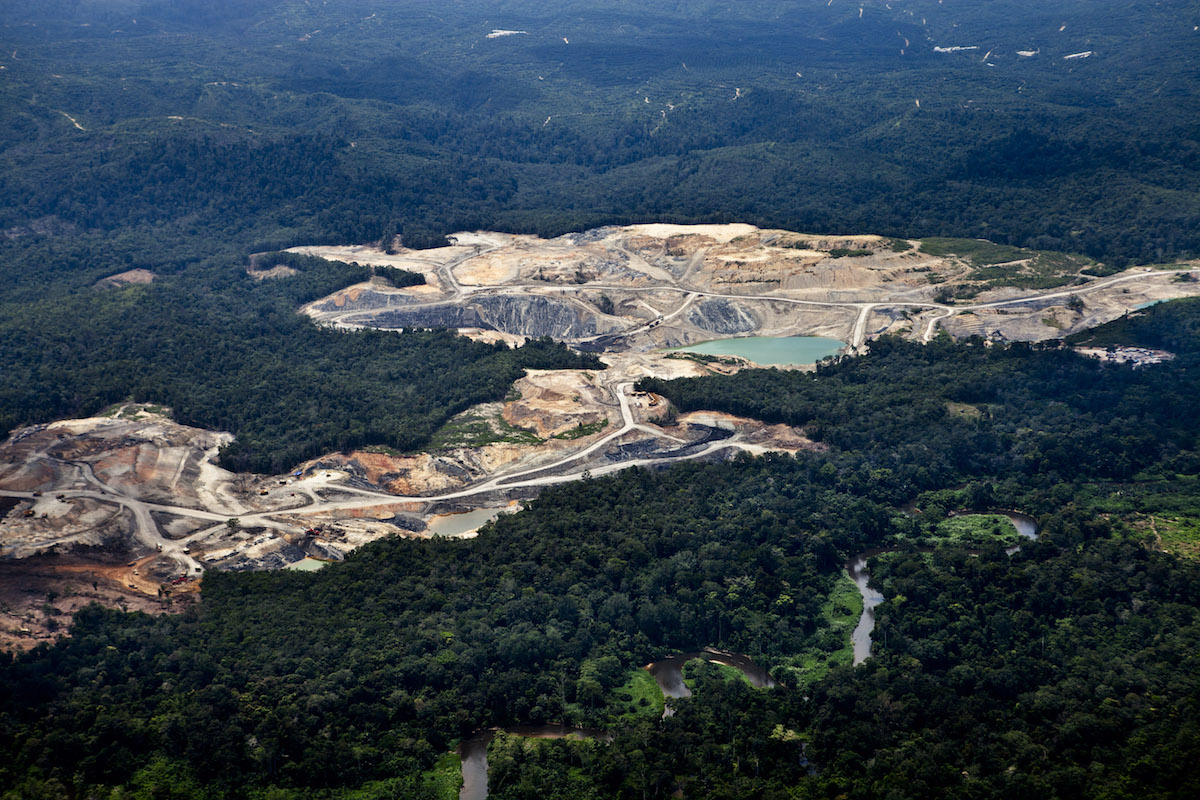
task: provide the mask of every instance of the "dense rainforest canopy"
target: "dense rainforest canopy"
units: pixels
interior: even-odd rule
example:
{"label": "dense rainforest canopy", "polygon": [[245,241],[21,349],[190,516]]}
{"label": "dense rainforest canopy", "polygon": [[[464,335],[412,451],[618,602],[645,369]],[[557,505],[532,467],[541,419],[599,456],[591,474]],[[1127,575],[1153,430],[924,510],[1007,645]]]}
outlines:
{"label": "dense rainforest canopy", "polygon": [[[1200,632],[1200,567],[1147,547],[1146,514],[1200,511],[1200,417],[1192,413],[1199,347],[1194,337],[1168,365],[1136,370],[1051,349],[937,341],[928,347],[883,339],[868,355],[824,367],[817,373],[753,371],[735,397],[721,377],[654,387],[681,400],[700,391],[717,407],[754,395],[761,415],[790,419],[830,445],[829,451],[623,473],[549,490],[519,514],[498,519],[472,541],[383,540],[318,573],[209,575],[200,605],[182,615],[154,618],[93,610],[80,616],[71,639],[17,658],[3,671],[4,786],[49,797],[109,797],[145,797],[265,798],[437,796],[436,763],[460,738],[489,725],[561,721],[607,729],[612,742],[495,745],[497,797],[667,797],[678,789],[696,797],[1005,797],[1024,792],[1049,797],[1188,797],[1195,791],[1200,738],[1195,638]],[[696,691],[671,718],[632,701],[642,663],[705,645],[745,652],[773,669],[784,686],[758,691],[710,667],[694,674]],[[880,609],[875,658],[854,669],[845,660],[848,631],[834,623],[843,563],[850,554],[889,545],[899,551],[871,561],[886,602]],[[930,545],[948,511],[1019,507],[1039,517],[1042,538],[1010,555],[1000,543]],[[1200,304],[1184,301],[1118,323],[1135,339],[1190,326]]]}
{"label": "dense rainforest canopy", "polygon": [[463,228],[492,227],[557,234],[608,221],[734,219],[796,230],[971,236],[1116,260],[1152,261],[1200,251],[1194,65],[1189,61],[1200,13],[1194,0],[1144,4],[1118,0],[1071,0],[1048,6],[1016,0],[981,4],[868,0],[857,4],[772,0],[726,3],[567,2],[545,7],[493,0],[441,4],[406,0],[341,0],[337,3],[11,0],[3,20],[5,124],[0,129],[0,225],[61,234],[122,228],[161,238],[219,237],[262,243],[371,240],[398,228],[417,246]]}

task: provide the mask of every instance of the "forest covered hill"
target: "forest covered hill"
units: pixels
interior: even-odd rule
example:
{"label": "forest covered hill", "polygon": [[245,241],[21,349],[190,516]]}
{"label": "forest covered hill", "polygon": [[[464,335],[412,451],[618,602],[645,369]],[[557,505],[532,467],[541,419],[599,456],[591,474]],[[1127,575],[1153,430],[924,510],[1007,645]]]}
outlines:
{"label": "forest covered hill", "polygon": [[3,226],[21,226],[48,215],[85,230],[171,223],[177,236],[215,228],[262,242],[371,239],[399,224],[415,244],[452,230],[489,226],[557,234],[605,221],[734,219],[793,230],[862,230],[904,236],[957,235],[1141,263],[1197,251],[1195,47],[1200,11],[1195,2],[944,3],[814,2],[563,3],[548,7],[490,2],[189,3],[160,0],[33,3],[8,3],[1,31],[4,43]]}

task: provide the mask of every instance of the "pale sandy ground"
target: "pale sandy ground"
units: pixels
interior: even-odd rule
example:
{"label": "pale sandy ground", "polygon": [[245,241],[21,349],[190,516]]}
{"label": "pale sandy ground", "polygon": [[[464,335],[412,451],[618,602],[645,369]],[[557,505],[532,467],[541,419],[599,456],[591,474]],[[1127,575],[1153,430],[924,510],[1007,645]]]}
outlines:
{"label": "pale sandy ground", "polygon": [[714,225],[684,225],[653,223],[629,226],[625,229],[632,234],[638,234],[660,239],[667,239],[673,236],[703,236],[718,242],[726,243],[738,237],[756,233],[759,229],[752,225],[741,223]]}
{"label": "pale sandy ground", "polygon": [[269,269],[260,270],[249,268],[246,271],[249,276],[259,281],[267,279],[273,279],[291,277],[298,274],[297,270],[291,267],[284,265],[277,265]]}
{"label": "pale sandy ground", "polygon": [[[894,252],[891,239],[863,234],[821,235],[758,228],[744,224],[716,225],[648,224],[600,229],[544,241],[532,236],[470,231],[452,236],[454,247],[384,256],[370,248],[301,248],[326,257],[415,264],[430,277],[431,285],[422,289],[422,300],[469,304],[490,292],[520,298],[575,298],[583,303],[578,312],[605,321],[600,331],[624,324],[626,350],[641,351],[736,335],[823,335],[850,341],[855,346],[886,331],[924,339],[943,327],[955,335],[998,335],[1013,340],[1043,340],[1108,321],[1148,300],[1200,294],[1200,284],[1170,283],[1170,276],[1138,268],[1111,279],[1085,279],[1075,290],[1086,303],[1083,314],[1065,313],[1065,296],[1055,309],[1019,303],[1040,293],[1002,288],[950,306],[935,303],[937,292],[957,285],[969,275],[972,267],[955,257],[936,257],[921,253],[913,240],[906,251]],[[373,312],[347,308],[339,295],[311,305],[305,312],[325,323],[370,327]],[[719,311],[706,301],[720,297],[751,323],[731,332],[720,330]],[[489,334],[471,331],[473,337],[514,342],[539,331],[508,328]],[[870,250],[869,256],[832,258],[829,250]],[[388,291],[369,287],[354,287],[353,292]],[[452,275],[462,288],[442,285]],[[1008,300],[1007,306],[973,308]],[[611,302],[612,312],[600,307]]]}
{"label": "pale sandy ground", "polygon": [[116,288],[129,285],[149,284],[154,281],[157,276],[149,270],[138,268],[100,279],[95,285],[101,288]]}

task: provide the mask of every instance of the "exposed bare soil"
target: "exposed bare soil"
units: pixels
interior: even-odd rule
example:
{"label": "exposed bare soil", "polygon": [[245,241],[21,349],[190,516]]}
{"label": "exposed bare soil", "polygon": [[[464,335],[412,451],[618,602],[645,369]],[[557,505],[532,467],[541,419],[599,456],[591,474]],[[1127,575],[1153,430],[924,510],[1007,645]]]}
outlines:
{"label": "exposed bare soil", "polygon": [[137,560],[132,567],[127,562],[113,563],[114,554],[98,552],[68,556],[39,556],[18,561],[0,559],[0,649],[27,649],[65,634],[75,613],[91,603],[124,610],[160,613],[180,610],[194,598],[200,583],[194,581],[170,587],[160,597],[154,558]]}
{"label": "exposed bare soil", "polygon": [[[308,305],[303,311],[319,321],[339,326],[390,328],[444,326],[466,329],[474,338],[515,343],[525,337],[546,335],[591,349],[612,352],[640,352],[732,336],[818,335],[842,339],[854,350],[873,337],[889,332],[926,340],[942,327],[957,337],[978,334],[1027,341],[1054,338],[1111,320],[1148,301],[1200,294],[1200,283],[1173,281],[1174,273],[1136,268],[1109,279],[1066,276],[1078,284],[1059,290],[992,289],[967,301],[946,302],[943,294],[971,281],[975,266],[963,258],[923,254],[917,244],[869,235],[817,235],[739,225],[650,225],[605,228],[544,240],[531,236],[480,232],[455,234],[453,247],[388,254],[369,248],[310,247],[296,250],[361,263],[414,264],[431,282],[418,293],[363,283]],[[1021,274],[1029,264],[1013,261],[1014,274]],[[1083,307],[1067,308],[1072,295]]]}
{"label": "exposed bare soil", "polygon": [[601,386],[595,373],[574,370],[546,371],[528,370],[525,378],[518,381],[513,390],[521,396],[506,404],[502,413],[503,419],[512,426],[530,430],[542,439],[567,433],[582,426],[608,425],[612,403]]}
{"label": "exposed bare soil", "polygon": [[262,270],[251,268],[247,268],[247,274],[258,281],[269,279],[274,279],[290,277],[298,274],[297,270],[291,267],[284,265],[277,265],[268,269]]}
{"label": "exposed bare soil", "polygon": [[145,269],[137,268],[101,279],[94,285],[98,288],[119,288],[124,286],[151,283],[157,277],[154,273]]}

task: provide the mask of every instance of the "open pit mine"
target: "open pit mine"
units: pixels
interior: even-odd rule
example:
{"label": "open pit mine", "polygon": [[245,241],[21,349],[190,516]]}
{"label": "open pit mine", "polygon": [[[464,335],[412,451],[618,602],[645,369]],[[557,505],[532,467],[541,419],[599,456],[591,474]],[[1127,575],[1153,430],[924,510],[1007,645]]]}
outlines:
{"label": "open pit mine", "polygon": [[[642,225],[594,230],[552,239],[484,232],[455,234],[446,248],[418,251],[360,246],[295,248],[296,252],[367,265],[395,267],[423,274],[425,285],[396,289],[380,276],[300,308],[317,324],[349,328],[453,328],[470,337],[515,344],[543,335],[600,355],[606,370],[529,371],[504,402],[477,406],[451,420],[426,452],[397,454],[380,450],[328,454],[277,476],[234,474],[216,466],[220,448],[231,435],[179,425],[161,408],[127,403],[90,419],[61,421],[15,430],[0,448],[0,646],[27,647],[61,633],[74,611],[90,602],[149,611],[176,608],[195,592],[205,571],[319,567],[380,536],[469,536],[494,515],[515,509],[545,486],[634,466],[660,466],[687,459],[726,458],[737,452],[797,451],[822,447],[796,429],[713,413],[677,414],[663,398],[633,391],[641,376],[679,377],[756,367],[744,357],[702,358],[668,349],[710,340],[743,337],[823,336],[842,341],[849,353],[885,332],[927,341],[940,331],[1032,342],[1101,324],[1151,302],[1200,293],[1195,264],[1160,270],[1141,268],[1102,278],[1073,274],[1063,288],[1035,291],[992,287],[961,303],[946,302],[946,290],[971,279],[973,266],[962,258],[922,253],[919,243],[873,236],[814,236],[734,224],[715,226]],[[254,269],[260,279],[288,280],[291,269]],[[1005,265],[1017,276],[1028,266],[1020,261]]]}

